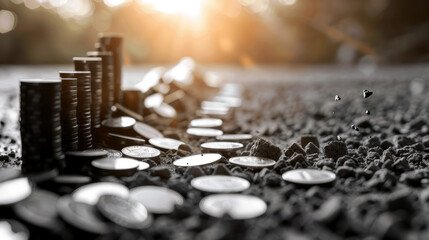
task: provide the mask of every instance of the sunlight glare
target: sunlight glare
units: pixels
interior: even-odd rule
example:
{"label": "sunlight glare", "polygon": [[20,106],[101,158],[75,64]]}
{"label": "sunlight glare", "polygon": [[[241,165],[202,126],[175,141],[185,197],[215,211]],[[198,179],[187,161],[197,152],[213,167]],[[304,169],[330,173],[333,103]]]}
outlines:
{"label": "sunlight glare", "polygon": [[201,15],[202,5],[205,0],[142,0],[142,4],[146,4],[151,6],[158,11],[162,12],[166,14],[178,14],[186,16],[193,18],[197,18]]}

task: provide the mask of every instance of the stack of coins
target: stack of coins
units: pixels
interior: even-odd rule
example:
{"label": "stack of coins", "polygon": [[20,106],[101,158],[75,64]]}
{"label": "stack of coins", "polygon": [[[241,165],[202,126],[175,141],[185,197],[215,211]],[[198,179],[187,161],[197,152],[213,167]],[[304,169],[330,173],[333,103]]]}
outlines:
{"label": "stack of coins", "polygon": [[87,52],[87,56],[92,57],[101,57],[102,61],[102,78],[101,85],[102,93],[101,114],[100,118],[103,120],[110,118],[112,115],[111,109],[114,104],[114,67],[113,56],[112,52],[108,52],[106,51],[102,52],[96,51]]}
{"label": "stack of coins", "polygon": [[89,71],[60,71],[60,76],[63,78],[77,78],[77,92],[78,100],[77,109],[78,131],[78,146],[79,150],[83,150],[92,148],[93,144],[92,143],[91,118],[91,104],[92,100],[91,93],[91,80]]}
{"label": "stack of coins", "polygon": [[114,65],[114,99],[115,103],[122,103],[122,92],[121,88],[122,76],[122,47],[123,37],[117,34],[109,34],[103,33],[105,34],[100,34],[99,39],[99,49],[105,51],[109,51],[113,53]]}
{"label": "stack of coins", "polygon": [[77,78],[62,78],[61,81],[62,88],[61,97],[61,117],[62,137],[63,151],[74,151],[78,150],[78,132],[77,109],[78,102],[77,87]]}
{"label": "stack of coins", "polygon": [[22,147],[22,158],[23,162],[22,167],[23,172],[28,173],[46,172],[56,168],[61,167],[64,157],[62,150],[61,131],[61,80],[56,80],[27,79],[20,81],[20,124]]}
{"label": "stack of coins", "polygon": [[[89,70],[91,73],[91,90],[92,96],[91,111],[91,127],[93,138],[97,137],[97,131],[101,125],[100,115],[101,115],[102,91],[102,65],[101,63],[102,59],[98,57],[74,57],[73,59],[75,66],[75,70],[80,71],[84,71]],[[96,142],[96,139],[93,140]]]}

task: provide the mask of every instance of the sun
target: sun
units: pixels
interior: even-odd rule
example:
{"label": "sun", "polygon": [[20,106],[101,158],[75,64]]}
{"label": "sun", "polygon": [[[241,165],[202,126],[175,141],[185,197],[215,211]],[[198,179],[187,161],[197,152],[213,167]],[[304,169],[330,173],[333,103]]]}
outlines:
{"label": "sun", "polygon": [[143,0],[143,3],[145,3],[152,6],[156,10],[166,14],[176,14],[185,16],[193,18],[198,18],[201,14],[202,10],[202,6],[205,0]]}

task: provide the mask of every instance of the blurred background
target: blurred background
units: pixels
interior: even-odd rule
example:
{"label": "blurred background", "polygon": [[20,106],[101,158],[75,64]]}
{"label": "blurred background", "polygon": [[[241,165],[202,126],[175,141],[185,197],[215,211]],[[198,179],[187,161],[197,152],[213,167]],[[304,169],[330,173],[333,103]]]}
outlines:
{"label": "blurred background", "polygon": [[429,0],[424,0],[270,0],[0,0],[0,64],[54,64],[71,63],[72,56],[84,56],[87,50],[93,49],[99,32],[121,32],[125,38],[124,53],[125,64],[155,63],[160,64],[177,62],[182,56],[190,56],[202,63],[231,63],[249,67],[259,64],[310,63],[330,63],[351,64],[371,62],[388,63],[421,62],[429,60]]}

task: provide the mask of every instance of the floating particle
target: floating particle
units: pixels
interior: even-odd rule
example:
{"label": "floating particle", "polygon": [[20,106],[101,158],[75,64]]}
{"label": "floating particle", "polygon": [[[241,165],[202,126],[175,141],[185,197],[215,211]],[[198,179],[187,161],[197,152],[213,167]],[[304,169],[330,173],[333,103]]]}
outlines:
{"label": "floating particle", "polygon": [[335,101],[337,101],[341,100],[341,97],[339,95],[335,95]]}
{"label": "floating particle", "polygon": [[370,111],[368,109],[367,111],[366,109],[365,114],[370,115]]}
{"label": "floating particle", "polygon": [[341,136],[338,135],[337,138],[338,141],[341,141],[342,140]]}
{"label": "floating particle", "polygon": [[359,132],[359,128],[354,125],[351,125],[351,128],[356,131]]}
{"label": "floating particle", "polygon": [[365,99],[369,97],[374,93],[370,91],[365,89],[364,91],[363,89],[363,95]]}

